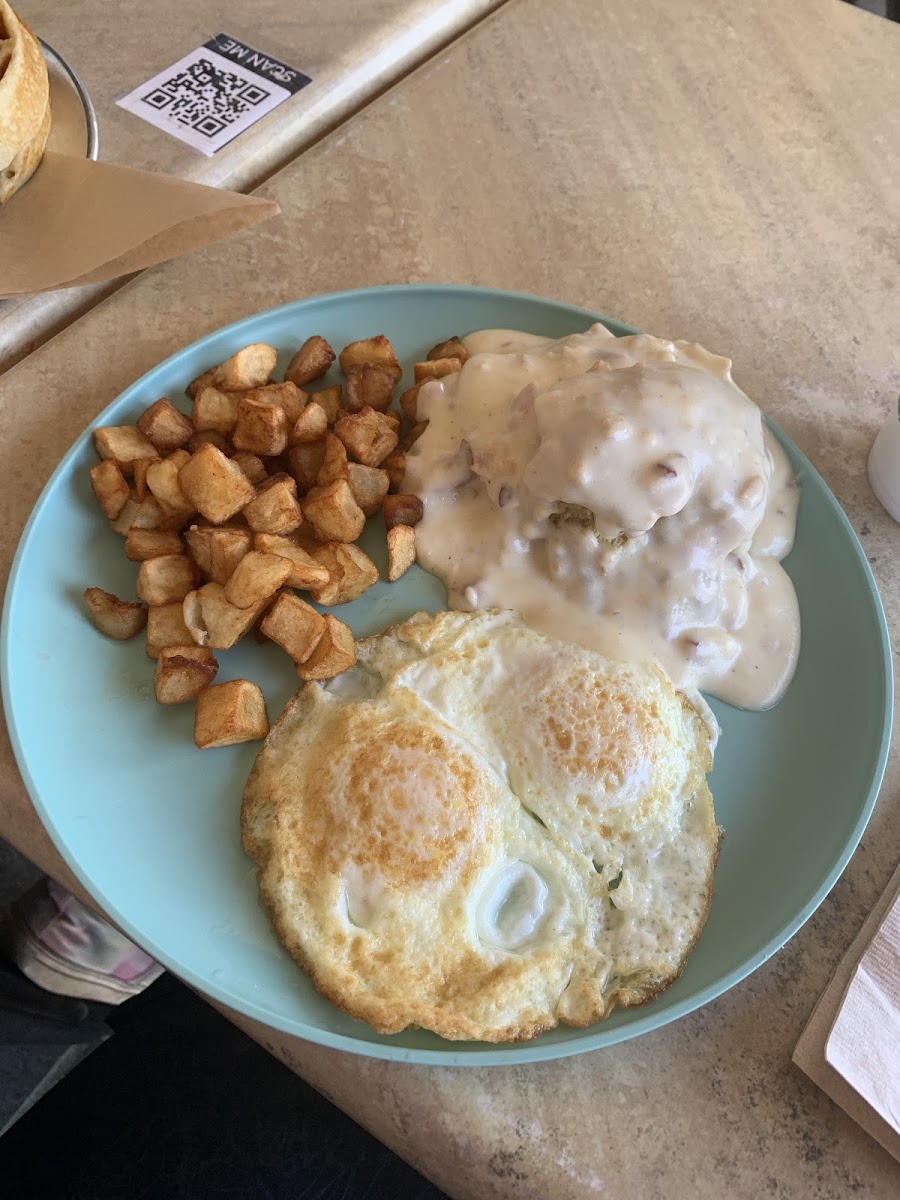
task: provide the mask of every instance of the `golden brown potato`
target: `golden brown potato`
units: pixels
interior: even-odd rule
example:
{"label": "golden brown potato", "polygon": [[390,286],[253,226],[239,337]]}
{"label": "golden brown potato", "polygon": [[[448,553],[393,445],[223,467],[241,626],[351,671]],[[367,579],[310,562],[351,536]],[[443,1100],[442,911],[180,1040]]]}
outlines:
{"label": "golden brown potato", "polygon": [[188,552],[201,572],[206,575],[211,574],[210,538],[212,531],[217,527],[205,524],[192,524],[183,534],[185,544]]}
{"label": "golden brown potato", "polygon": [[219,367],[213,366],[203,372],[188,384],[185,389],[185,393],[189,399],[193,400],[202,388],[213,385],[216,372]]}
{"label": "golden brown potato", "polygon": [[93,491],[107,518],[114,520],[119,516],[131,495],[129,485],[116,462],[110,459],[106,459],[92,466],[89,472]]}
{"label": "golden brown potato", "polygon": [[291,593],[282,593],[262,620],[260,626],[262,633],[285,650],[296,663],[304,662],[316,647],[325,630],[324,617],[310,605]]}
{"label": "golden brown potato", "polygon": [[221,584],[210,582],[184,597],[183,614],[188,628],[192,629],[192,639],[199,644],[222,650],[231,648],[253,625],[265,606],[265,601],[246,608],[240,608],[229,601]]}
{"label": "golden brown potato", "polygon": [[140,459],[135,461],[133,471],[133,495],[139,502],[144,500],[148,494],[147,474],[151,466],[161,462],[161,458],[157,457],[153,459]]}
{"label": "golden brown potato", "polygon": [[206,687],[197,695],[194,728],[194,742],[199,749],[219,747],[266,738],[269,728],[264,696],[258,685],[248,680],[234,680]]}
{"label": "golden brown potato", "polygon": [[255,495],[254,488],[239,467],[213,446],[207,444],[200,447],[179,471],[179,483],[189,502],[208,520],[221,525],[252,500]]}
{"label": "golden brown potato", "polygon": [[261,456],[280,455],[287,447],[289,427],[286,413],[280,404],[258,399],[260,392],[249,392],[241,397],[238,407],[238,417],[231,439],[236,450],[244,450]]}
{"label": "golden brown potato", "polygon": [[262,553],[278,555],[289,562],[291,569],[290,573],[284,582],[286,586],[303,590],[325,584],[328,580],[328,570],[315,561],[310,554],[290,538],[258,532],[254,537],[254,548]]}
{"label": "golden brown potato", "polygon": [[329,426],[333,425],[343,410],[341,406],[342,396],[342,390],[341,385],[336,385],[310,394],[310,402],[315,401],[325,410]]}
{"label": "golden brown potato", "polygon": [[401,438],[398,449],[405,452],[409,450],[422,435],[427,427],[428,422],[420,422],[413,425]]}
{"label": "golden brown potato", "polygon": [[359,412],[343,416],[336,423],[334,429],[335,435],[343,444],[348,454],[361,464],[369,466],[379,466],[382,462],[397,446],[399,438],[384,414],[376,412],[370,408],[365,408]]}
{"label": "golden brown potato", "polygon": [[301,390],[293,381],[271,383],[247,393],[247,395],[265,402],[278,404],[284,409],[288,424],[288,429],[292,428],[304,409],[308,399],[307,393]]}
{"label": "golden brown potato", "polygon": [[109,521],[110,529],[126,538],[133,525],[140,506],[139,502],[133,498],[129,498],[125,503],[118,516],[113,520]]}
{"label": "golden brown potato", "polygon": [[393,373],[373,363],[358,363],[348,369],[346,384],[346,407],[349,412],[358,412],[367,406],[382,412],[388,409],[393,398],[396,385],[396,379]]}
{"label": "golden brown potato", "polygon": [[141,604],[121,600],[113,594],[100,588],[89,587],[83,593],[91,622],[104,635],[114,640],[122,641],[131,639],[147,625],[147,609]]}
{"label": "golden brown potato", "polygon": [[322,462],[315,481],[318,486],[326,486],[338,479],[347,478],[347,451],[341,440],[332,433],[328,433],[325,438]]}
{"label": "golden brown potato", "polygon": [[418,420],[417,407],[417,399],[419,392],[424,385],[424,380],[423,383],[417,383],[404,391],[399,398],[399,405],[404,417],[411,424],[416,424]]}
{"label": "golden brown potato", "polygon": [[328,570],[329,576],[328,582],[321,587],[308,589],[315,603],[330,606],[351,602],[378,581],[379,575],[376,565],[357,545],[329,541],[313,552],[314,559]]}
{"label": "golden brown potato", "polygon": [[414,526],[423,518],[423,504],[420,498],[414,495],[406,494],[388,495],[384,500],[382,508],[386,529],[389,530],[398,525]]}
{"label": "golden brown potato", "polygon": [[186,450],[178,449],[161,461],[150,464],[146,471],[146,485],[159,503],[166,515],[177,515],[192,516],[196,511],[184,493],[179,482],[178,472],[192,457]]}
{"label": "golden brown potato", "polygon": [[155,530],[165,528],[172,528],[171,524],[167,523],[167,516],[159,502],[149,491],[138,505],[133,517],[132,528]]}
{"label": "golden brown potato", "polygon": [[271,346],[259,342],[242,348],[218,367],[213,378],[219,387],[230,391],[260,387],[268,382],[277,360],[277,351]]}
{"label": "golden brown potato", "polygon": [[423,383],[433,379],[439,379],[451,374],[457,373],[462,368],[462,363],[457,357],[452,357],[414,363],[414,377],[415,383]]}
{"label": "golden brown potato", "polygon": [[137,422],[138,429],[154,444],[161,455],[166,456],[174,450],[185,446],[194,431],[191,421],[165,398],[161,398],[146,409]]}
{"label": "golden brown potato", "polygon": [[211,649],[191,644],[163,648],[160,652],[154,674],[154,689],[157,702],[163,705],[179,704],[196,698],[202,689],[211,684],[218,671],[218,663]]}
{"label": "golden brown potato", "polygon": [[339,356],[340,369],[346,376],[354,365],[367,364],[377,365],[391,374],[396,382],[401,378],[402,371],[392,346],[387,337],[382,334],[374,337],[353,342],[344,347]]}
{"label": "golden brown potato", "polygon": [[462,341],[457,335],[447,340],[437,344],[428,351],[426,358],[431,361],[457,357],[461,365],[467,361],[468,353]]}
{"label": "golden brown potato", "polygon": [[156,659],[161,650],[169,646],[190,645],[194,639],[184,620],[184,602],[176,602],[149,609],[147,623],[146,651],[149,658]]}
{"label": "golden brown potato", "polygon": [[357,658],[355,640],[349,627],[329,613],[324,615],[324,630],[318,644],[307,659],[297,665],[297,674],[306,681],[331,679],[353,666]]}
{"label": "golden brown potato", "polygon": [[412,526],[404,524],[397,524],[388,529],[387,534],[388,560],[388,582],[396,582],[416,560],[415,531]]}
{"label": "golden brown potato", "polygon": [[293,427],[289,436],[289,444],[293,446],[308,443],[317,442],[325,438],[328,427],[328,421],[326,412],[318,402],[310,402],[300,415]]}
{"label": "golden brown potato", "polygon": [[320,442],[298,445],[290,448],[287,453],[289,473],[296,483],[300,492],[304,493],[315,484],[324,460],[325,450],[325,443],[324,439]]}
{"label": "golden brown potato", "polygon": [[381,414],[384,419],[397,435],[398,439],[401,433],[402,425],[402,419],[400,413],[393,409],[390,409]]}
{"label": "golden brown potato", "polygon": [[247,527],[222,526],[211,530],[209,536],[209,560],[210,564],[208,573],[212,581],[225,585],[243,559],[252,550],[252,533]]}
{"label": "golden brown potato", "polygon": [[185,595],[192,590],[196,582],[194,565],[187,555],[180,553],[161,556],[143,561],[139,569],[136,587],[136,592],[139,599],[150,605],[158,607],[183,600]]}
{"label": "golden brown potato", "polygon": [[290,474],[269,477],[257,490],[255,498],[244,507],[243,514],[252,530],[256,532],[284,535],[289,534],[299,527],[303,519],[300,506],[296,497],[297,485],[295,480]]}
{"label": "golden brown potato", "polygon": [[228,601],[240,608],[247,608],[257,605],[273,596],[286,582],[291,570],[291,565],[285,558],[251,549],[241,560],[225,585],[225,596]]}
{"label": "golden brown potato", "polygon": [[125,545],[125,553],[130,560],[139,562],[165,555],[183,554],[184,546],[178,533],[174,531],[130,529],[127,535]]}
{"label": "golden brown potato", "polygon": [[243,450],[234,454],[232,461],[238,465],[252,484],[257,485],[265,480],[269,474],[265,462],[257,455]]}
{"label": "golden brown potato", "polygon": [[399,492],[403,485],[406,471],[406,453],[398,448],[384,458],[380,465],[388,474],[390,482],[389,490],[395,493]]}
{"label": "golden brown potato", "polygon": [[195,432],[216,432],[224,436],[230,437],[236,425],[241,392],[227,392],[212,385],[201,389],[194,400],[192,412],[192,422]]}
{"label": "golden brown potato", "polygon": [[99,427],[93,431],[92,439],[96,452],[101,459],[113,461],[125,477],[132,477],[134,461],[143,458],[158,458],[157,447],[134,425]]}
{"label": "golden brown potato", "polygon": [[205,430],[193,434],[186,447],[189,453],[193,455],[202,444],[209,444],[220,450],[227,457],[232,457],[234,452],[233,446],[228,438],[219,432],[212,430]]}
{"label": "golden brown potato", "polygon": [[325,374],[335,359],[335,353],[323,337],[315,335],[306,340],[300,348],[293,356],[285,372],[285,379],[300,387],[319,378]]}
{"label": "golden brown potato", "polygon": [[347,463],[347,479],[354,498],[367,518],[373,515],[379,510],[389,488],[389,476],[384,470],[355,463]]}
{"label": "golden brown potato", "polygon": [[347,479],[341,478],[323,487],[313,488],[299,505],[303,516],[323,542],[353,542],[359,537],[365,524],[365,515],[355,500]]}

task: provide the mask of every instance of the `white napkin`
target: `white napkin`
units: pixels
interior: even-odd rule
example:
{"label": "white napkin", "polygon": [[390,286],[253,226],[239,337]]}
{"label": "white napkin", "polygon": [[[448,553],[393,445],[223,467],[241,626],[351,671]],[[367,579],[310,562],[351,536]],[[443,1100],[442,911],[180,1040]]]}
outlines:
{"label": "white napkin", "polygon": [[900,866],[839,965],[831,981],[816,1006],[794,1052],[793,1061],[840,1106],[900,1161]]}

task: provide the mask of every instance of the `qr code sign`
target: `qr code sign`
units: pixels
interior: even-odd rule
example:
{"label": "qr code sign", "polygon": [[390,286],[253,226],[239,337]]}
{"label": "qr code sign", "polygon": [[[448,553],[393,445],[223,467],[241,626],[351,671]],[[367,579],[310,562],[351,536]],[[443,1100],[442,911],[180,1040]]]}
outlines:
{"label": "qr code sign", "polygon": [[213,41],[189,54],[118,101],[119,105],[210,156],[310,81],[305,75],[220,33]]}

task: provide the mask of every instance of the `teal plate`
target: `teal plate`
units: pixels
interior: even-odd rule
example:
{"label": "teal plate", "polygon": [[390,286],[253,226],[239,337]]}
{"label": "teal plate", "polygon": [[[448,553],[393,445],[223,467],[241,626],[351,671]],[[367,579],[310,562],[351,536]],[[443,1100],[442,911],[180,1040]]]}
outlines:
{"label": "teal plate", "polygon": [[[711,783],[724,832],[710,919],[679,981],[651,1003],[585,1029],[560,1028],[530,1042],[509,1046],[449,1042],[419,1030],[383,1038],[322,1000],[275,939],[257,899],[253,867],[239,845],[241,791],[259,745],[253,744],[201,753],[192,745],[192,705],[159,708],[152,696],[152,670],[141,639],[120,645],[103,639],[84,617],[81,593],[90,584],[131,597],[137,571],[100,517],[89,486],[88,467],[95,460],[88,429],[71,449],[45,488],[23,535],[12,569],[1,626],[3,698],[17,760],[36,809],[68,866],[120,927],[176,974],[212,997],[260,1021],[310,1041],[384,1059],[450,1065],[508,1064],[550,1059],[604,1047],[664,1025],[718,996],[759,966],[794,934],[831,889],[856,846],[874,805],[888,751],[892,705],[891,657],[883,612],[869,566],[849,523],[825,484],[801,453],[779,432],[803,484],[796,546],[786,562],[801,601],[802,647],[797,675],[782,703],[768,713],[746,713],[715,702],[722,733]],[[131,422],[161,394],[179,400],[186,382],[248,342],[267,341],[288,355],[308,334],[322,333],[335,347],[375,332],[387,333],[407,367],[429,346],[453,333],[496,326],[562,337],[601,318],[617,335],[635,331],[581,309],[531,296],[460,287],[396,286],[315,297],[244,319],[180,351],[132,385],[97,418],[96,425]],[[369,635],[419,609],[438,610],[446,601],[442,585],[416,566],[399,585],[380,584],[340,613],[360,636]],[[248,676],[263,685],[273,719],[296,686],[296,677],[280,650],[250,641],[223,655],[220,679]],[[376,520],[367,532],[376,561],[385,559]]]}

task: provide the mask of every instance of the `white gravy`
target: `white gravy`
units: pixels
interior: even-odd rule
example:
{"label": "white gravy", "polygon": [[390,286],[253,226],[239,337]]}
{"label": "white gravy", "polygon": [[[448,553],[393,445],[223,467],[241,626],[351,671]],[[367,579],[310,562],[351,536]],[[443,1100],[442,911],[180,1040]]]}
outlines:
{"label": "white gravy", "polygon": [[590,647],[613,659],[657,662],[679,688],[704,690],[742,707],[764,710],[778,701],[792,677],[799,648],[799,613],[793,585],[779,563],[792,546],[799,494],[784,451],[763,427],[760,410],[731,380],[730,362],[688,342],[669,342],[646,334],[616,339],[600,324],[559,341],[510,331],[484,330],[464,338],[469,357],[461,372],[426,384],[417,395],[418,415],[429,425],[408,454],[405,489],[423,498],[424,517],[415,530],[419,563],[445,581],[453,609],[507,608],[546,633]]}

